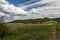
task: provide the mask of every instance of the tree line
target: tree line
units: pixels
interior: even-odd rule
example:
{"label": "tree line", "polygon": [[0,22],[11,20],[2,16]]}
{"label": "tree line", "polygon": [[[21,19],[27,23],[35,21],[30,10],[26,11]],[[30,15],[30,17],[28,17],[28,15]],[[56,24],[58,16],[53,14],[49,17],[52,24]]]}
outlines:
{"label": "tree line", "polygon": [[16,20],[8,23],[26,23],[24,24],[29,23],[41,23],[45,22],[52,21],[60,22],[60,18],[50,18],[44,17],[46,18],[40,18],[34,19],[22,20]]}

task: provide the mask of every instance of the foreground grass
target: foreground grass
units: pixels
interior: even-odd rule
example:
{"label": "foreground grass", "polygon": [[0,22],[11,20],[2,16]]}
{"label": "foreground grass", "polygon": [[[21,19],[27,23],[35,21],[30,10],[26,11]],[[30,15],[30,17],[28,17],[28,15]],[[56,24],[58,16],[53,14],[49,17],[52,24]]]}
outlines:
{"label": "foreground grass", "polygon": [[57,23],[56,27],[57,31],[59,31],[60,33],[60,23]]}
{"label": "foreground grass", "polygon": [[53,25],[33,25],[29,24],[31,25],[26,24],[28,25],[23,25],[19,26],[17,25],[13,27],[13,25],[11,28],[9,24],[9,26],[11,30],[8,31],[10,31],[10,35],[7,36],[2,39],[0,39],[1,40],[50,40],[51,35],[52,37],[52,33],[53,31],[55,26]]}

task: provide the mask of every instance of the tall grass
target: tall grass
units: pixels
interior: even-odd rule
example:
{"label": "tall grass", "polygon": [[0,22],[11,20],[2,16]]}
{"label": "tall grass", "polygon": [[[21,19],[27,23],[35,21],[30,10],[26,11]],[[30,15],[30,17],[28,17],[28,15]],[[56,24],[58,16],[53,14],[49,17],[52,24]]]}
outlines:
{"label": "tall grass", "polygon": [[52,35],[52,33],[54,29],[54,25],[40,25],[36,26],[27,26],[19,27],[15,30],[10,31],[13,33],[13,34],[9,36],[4,38],[3,40],[50,40],[50,38]]}
{"label": "tall grass", "polygon": [[0,39],[2,39],[6,37],[10,34],[10,30],[7,26],[6,23],[0,23]]}

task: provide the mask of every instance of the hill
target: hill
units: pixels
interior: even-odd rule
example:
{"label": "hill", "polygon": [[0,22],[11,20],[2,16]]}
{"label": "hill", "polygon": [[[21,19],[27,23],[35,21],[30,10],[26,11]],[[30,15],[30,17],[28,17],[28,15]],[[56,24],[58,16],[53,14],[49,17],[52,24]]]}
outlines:
{"label": "hill", "polygon": [[53,22],[60,22],[60,18],[49,18],[45,17],[47,18],[42,18],[34,19],[22,20],[16,20],[8,23],[26,23],[30,24],[31,23],[35,24],[40,23],[45,23],[50,22],[48,23]]}

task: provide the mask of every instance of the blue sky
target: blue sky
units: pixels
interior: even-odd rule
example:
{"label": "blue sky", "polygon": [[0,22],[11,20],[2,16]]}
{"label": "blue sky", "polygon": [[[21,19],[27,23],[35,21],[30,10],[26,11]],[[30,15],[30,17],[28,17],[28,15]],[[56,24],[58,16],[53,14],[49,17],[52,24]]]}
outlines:
{"label": "blue sky", "polygon": [[30,0],[8,0],[8,2],[15,5],[16,7],[18,5],[26,2]]}
{"label": "blue sky", "polygon": [[[8,0],[8,3],[7,0],[0,0],[0,15],[4,16],[6,18],[3,18],[7,21],[14,20],[21,20],[28,19],[41,18],[46,17],[53,18],[60,17],[60,1],[58,0]],[[10,4],[9,5],[9,3],[10,3]],[[15,6],[14,7],[14,5],[15,5]],[[18,17],[18,15],[19,15],[19,16]]]}
{"label": "blue sky", "polygon": [[40,0],[7,0],[8,2],[15,5],[15,6],[22,5],[27,5],[35,3],[39,1],[42,1]]}
{"label": "blue sky", "polygon": [[25,9],[26,11],[28,9],[29,10],[33,8],[39,7],[40,5],[40,7],[46,5],[46,4],[41,5],[39,4],[35,5],[32,3],[35,3],[43,0],[6,0],[11,4],[12,4],[16,6],[20,6],[33,4],[33,6],[30,6]]}

